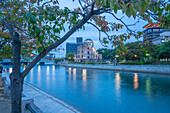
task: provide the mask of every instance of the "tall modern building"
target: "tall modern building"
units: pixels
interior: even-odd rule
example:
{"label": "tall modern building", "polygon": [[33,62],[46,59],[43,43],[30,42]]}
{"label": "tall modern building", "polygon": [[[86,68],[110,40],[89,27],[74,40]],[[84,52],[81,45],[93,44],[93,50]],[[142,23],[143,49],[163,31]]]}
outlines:
{"label": "tall modern building", "polygon": [[161,28],[161,26],[159,24],[155,23],[151,24],[148,24],[143,27],[145,30],[143,31],[144,33],[143,41],[148,41],[152,43],[158,45],[156,44],[161,44],[162,42],[166,42],[170,40],[170,28],[168,31],[164,28]]}
{"label": "tall modern building", "polygon": [[81,37],[77,37],[76,39],[76,43],[66,43],[66,54],[70,52],[75,53],[77,52],[77,47],[81,45],[83,45],[83,38]]}

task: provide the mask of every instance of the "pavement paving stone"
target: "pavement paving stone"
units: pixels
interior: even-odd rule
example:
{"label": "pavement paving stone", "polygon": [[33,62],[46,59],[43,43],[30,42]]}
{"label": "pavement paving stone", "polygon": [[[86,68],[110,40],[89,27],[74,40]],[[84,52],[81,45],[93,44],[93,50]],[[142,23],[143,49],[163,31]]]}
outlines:
{"label": "pavement paving stone", "polygon": [[42,110],[43,113],[81,113],[81,112],[77,110],[77,109],[70,105],[55,97],[37,88],[33,86],[28,83],[25,82],[24,84],[23,91],[24,95],[27,97],[34,99],[34,103],[38,108]]}

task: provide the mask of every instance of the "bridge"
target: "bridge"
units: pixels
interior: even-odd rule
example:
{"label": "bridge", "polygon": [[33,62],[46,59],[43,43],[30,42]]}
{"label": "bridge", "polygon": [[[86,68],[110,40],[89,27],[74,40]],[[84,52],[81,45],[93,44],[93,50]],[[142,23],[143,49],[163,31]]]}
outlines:
{"label": "bridge", "polygon": [[[41,60],[36,64],[39,65],[53,65],[54,63],[54,61],[52,60]],[[7,59],[3,59],[3,61],[0,61],[0,64],[7,65],[11,65],[14,64],[10,61],[12,60]],[[21,61],[21,64],[26,64],[24,65],[30,64],[28,63],[32,61]]]}

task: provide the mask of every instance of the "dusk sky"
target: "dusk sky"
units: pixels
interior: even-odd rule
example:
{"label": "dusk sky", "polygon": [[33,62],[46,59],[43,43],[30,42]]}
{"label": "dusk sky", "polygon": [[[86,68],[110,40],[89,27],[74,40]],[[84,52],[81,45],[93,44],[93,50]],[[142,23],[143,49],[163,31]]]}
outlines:
{"label": "dusk sky", "polygon": [[[85,24],[85,30],[81,30],[76,32],[72,35],[63,43],[61,44],[62,48],[66,49],[66,43],[69,42],[76,42],[76,37],[83,37],[83,41],[84,40],[89,38],[93,40],[95,49],[104,48],[100,43],[99,40],[98,30],[92,26],[91,25]],[[59,0],[60,7],[65,8],[63,7],[67,7],[71,9],[77,8],[79,5],[79,3],[75,0],[73,3],[72,0]],[[137,18],[135,21],[132,17],[130,18],[124,15],[123,15],[121,11],[118,11],[116,15],[118,16],[116,17],[122,18],[120,17],[124,16],[123,21],[127,24],[131,24],[135,23],[136,20],[137,22]],[[143,28],[142,27],[148,23],[146,21],[140,20],[140,22],[135,25],[137,26],[130,27],[134,30],[143,31]],[[111,16],[107,14],[105,14],[106,18],[108,21],[109,22],[110,22],[121,23],[115,19]],[[66,51],[59,51],[61,52],[56,52],[56,57],[64,57],[66,53]],[[118,34],[125,33],[126,31],[126,29],[122,29],[116,32],[111,32],[111,34]],[[135,38],[131,37],[131,39],[127,40],[125,43],[137,41]],[[62,36],[69,30],[66,30],[66,32],[62,32],[61,35]],[[140,40],[142,40],[141,38]],[[111,48],[110,46],[109,48]]]}

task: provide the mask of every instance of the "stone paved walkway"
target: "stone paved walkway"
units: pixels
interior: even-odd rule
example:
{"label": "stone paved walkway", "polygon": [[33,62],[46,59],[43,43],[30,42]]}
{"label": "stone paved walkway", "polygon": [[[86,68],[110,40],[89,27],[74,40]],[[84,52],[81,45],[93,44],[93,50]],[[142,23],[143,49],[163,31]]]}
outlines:
{"label": "stone paved walkway", "polygon": [[66,103],[51,95],[46,93],[39,89],[25,82],[24,84],[23,93],[26,97],[32,98],[34,99],[34,103],[37,107],[43,111],[43,113],[79,113],[81,112],[75,109],[75,108],[70,105],[69,105]]}
{"label": "stone paved walkway", "polygon": [[[11,108],[11,104],[9,103],[11,103],[10,99],[2,97],[0,97],[0,113],[10,113]],[[7,82],[8,81],[9,81],[8,77],[9,79],[8,74],[3,72],[2,75],[2,77],[7,77]]]}
{"label": "stone paved walkway", "polygon": [[[23,88],[23,93],[25,97],[22,98],[34,99],[34,104],[44,113],[82,113],[75,108],[59,99],[39,89],[33,86],[28,83],[25,82]],[[4,98],[2,102],[1,100],[0,103],[0,111],[1,109],[0,113],[10,113],[10,100],[8,100],[4,101]],[[9,75],[5,72],[3,72],[3,77],[7,77],[7,81],[9,81]]]}

